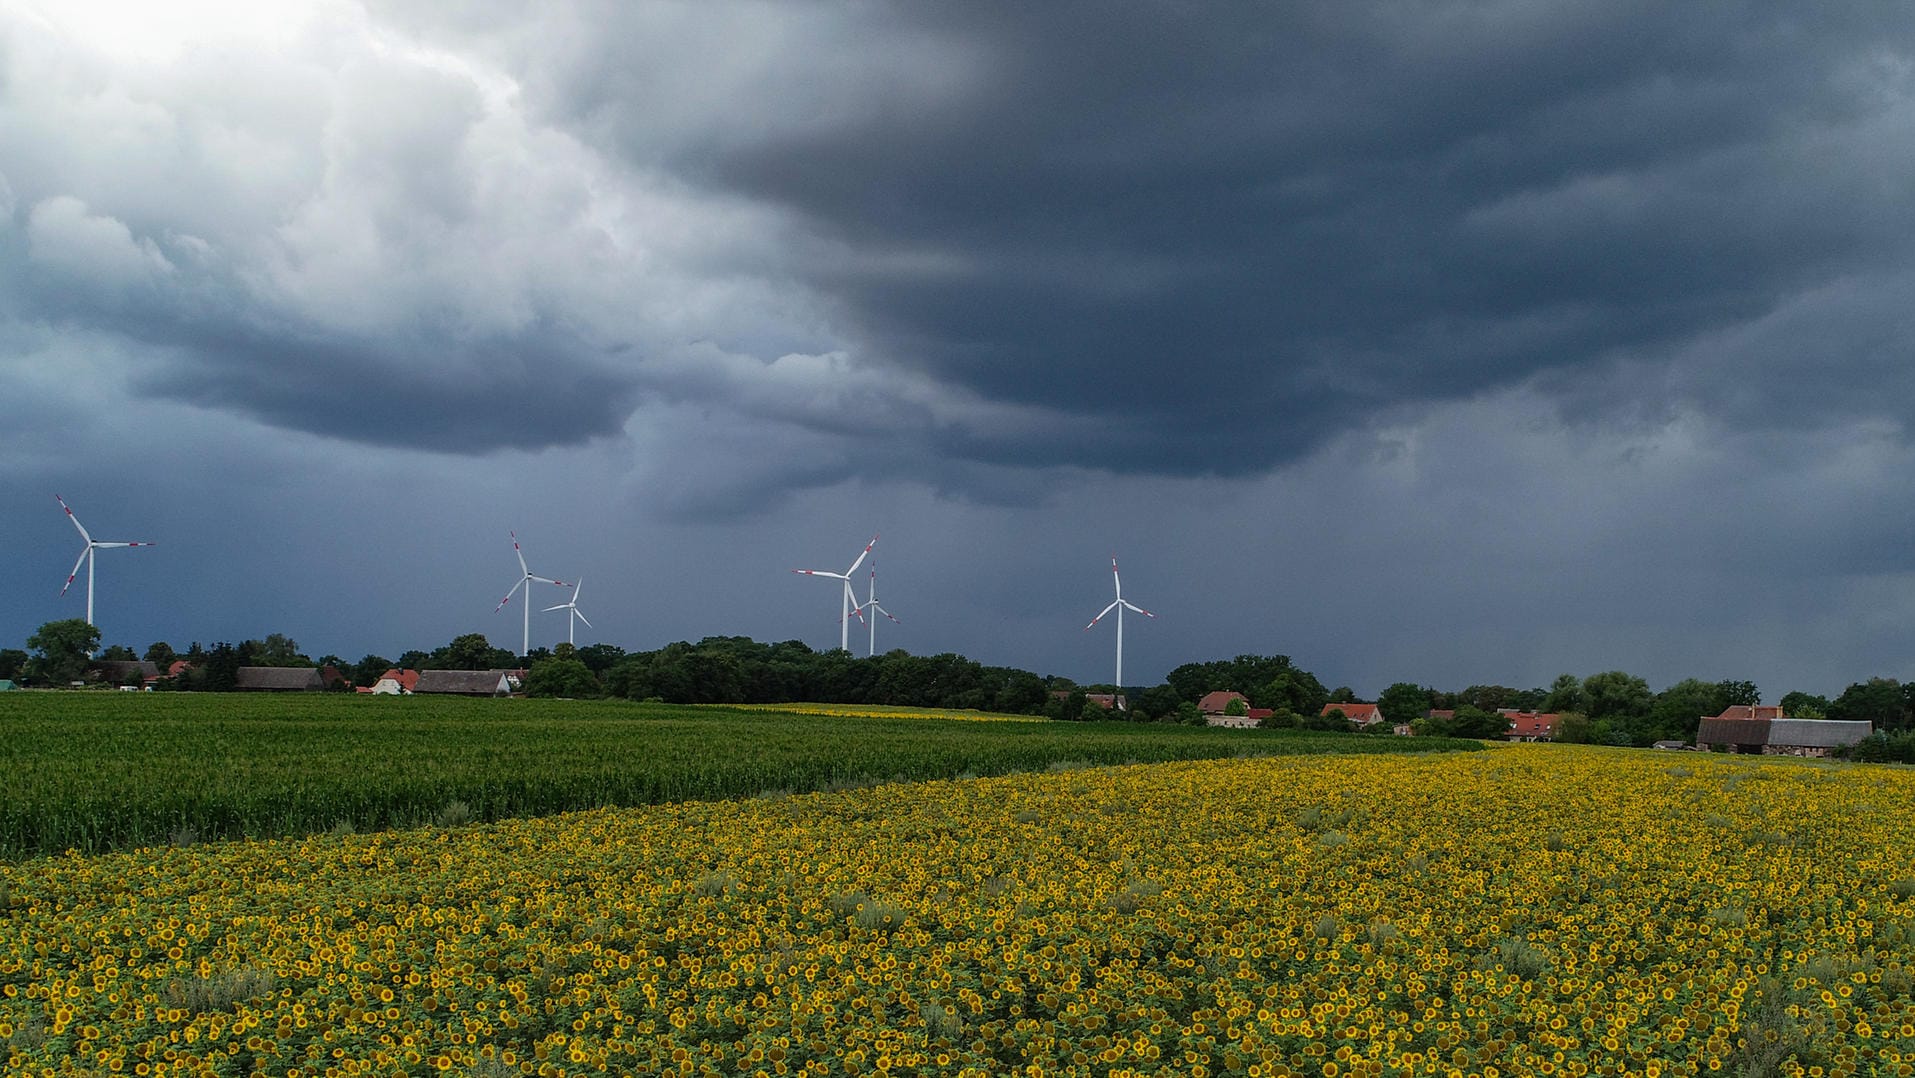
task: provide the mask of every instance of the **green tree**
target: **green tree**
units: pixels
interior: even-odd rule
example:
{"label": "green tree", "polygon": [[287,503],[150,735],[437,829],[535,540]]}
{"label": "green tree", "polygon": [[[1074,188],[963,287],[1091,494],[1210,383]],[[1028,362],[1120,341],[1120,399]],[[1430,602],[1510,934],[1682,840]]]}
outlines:
{"label": "green tree", "polygon": [[106,648],[94,657],[98,660],[118,662],[131,661],[138,661],[137,654],[127,645],[113,645]]}
{"label": "green tree", "polygon": [[425,668],[465,670],[479,670],[508,668],[516,663],[517,656],[492,646],[483,634],[469,633],[458,636],[448,645],[434,652],[425,663]]}
{"label": "green tree", "polygon": [[1509,719],[1501,714],[1465,704],[1458,707],[1447,725],[1449,736],[1487,740],[1506,740],[1509,728]]}
{"label": "green tree", "polygon": [[381,655],[367,654],[350,668],[350,675],[354,684],[363,687],[371,687],[389,669],[393,669],[395,665]]}
{"label": "green tree", "polygon": [[1297,729],[1302,727],[1303,719],[1301,715],[1294,711],[1287,708],[1277,708],[1269,715],[1258,721],[1259,727],[1267,729]]}
{"label": "green tree", "polygon": [[1700,718],[1717,716],[1729,707],[1732,690],[1725,687],[1725,683],[1690,678],[1676,683],[1658,694],[1645,721],[1624,724],[1635,741],[1646,744],[1661,740],[1690,740],[1696,732]]}
{"label": "green tree", "polygon": [[601,684],[582,660],[575,658],[551,658],[538,663],[529,669],[525,680],[524,691],[530,697],[594,698],[602,693]]}
{"label": "green tree", "polygon": [[1431,707],[1432,690],[1405,682],[1391,684],[1378,698],[1378,708],[1386,720],[1393,724],[1400,723],[1412,723],[1415,719],[1424,717]]}
{"label": "green tree", "polygon": [[1896,680],[1876,677],[1865,682],[1850,685],[1828,708],[1827,715],[1830,719],[1873,722],[1878,729],[1897,729],[1906,724],[1907,705],[1902,685]]}
{"label": "green tree", "polygon": [[1818,719],[1827,717],[1831,705],[1829,700],[1824,696],[1798,691],[1792,691],[1782,696],[1780,703],[1782,714],[1788,717]]}
{"label": "green tree", "polygon": [[1227,702],[1224,711],[1224,715],[1239,717],[1248,716],[1248,705],[1242,697],[1234,697]]}
{"label": "green tree", "polygon": [[1645,679],[1617,670],[1591,675],[1583,681],[1582,688],[1587,700],[1586,713],[1594,720],[1613,718],[1631,718],[1647,716],[1653,705],[1654,698]]}
{"label": "green tree", "polygon": [[203,659],[191,672],[192,676],[187,687],[202,691],[219,692],[231,692],[236,688],[238,670],[245,664],[239,650],[229,643],[219,641],[205,654]]}
{"label": "green tree", "polygon": [[1352,703],[1357,702],[1355,692],[1348,686],[1339,686],[1330,692],[1325,703]]}
{"label": "green tree", "polygon": [[1560,675],[1553,681],[1542,702],[1542,709],[1546,712],[1560,713],[1569,712],[1587,713],[1588,702],[1582,681],[1575,675],[1566,673]]}
{"label": "green tree", "polygon": [[1580,712],[1559,712],[1553,737],[1556,742],[1575,744],[1591,744],[1597,742],[1597,733],[1588,717]]}
{"label": "green tree", "polygon": [[1315,676],[1306,670],[1290,667],[1279,671],[1264,683],[1260,690],[1253,686],[1247,693],[1255,706],[1277,709],[1286,709],[1299,714],[1317,714],[1330,699],[1330,693]]}
{"label": "green tree", "polygon": [[14,680],[19,678],[30,657],[26,651],[18,649],[0,649],[0,680]]}
{"label": "green tree", "polygon": [[1351,726],[1347,714],[1339,708],[1331,707],[1328,711],[1303,716],[1301,725],[1302,729],[1326,732],[1350,732]]}
{"label": "green tree", "polygon": [[1756,684],[1752,681],[1740,680],[1724,680],[1716,683],[1725,709],[1730,706],[1756,706],[1760,704],[1761,694]]}
{"label": "green tree", "polygon": [[63,684],[80,679],[99,643],[100,631],[83,619],[66,619],[42,624],[25,643],[37,653],[41,675],[55,684]]}
{"label": "green tree", "polygon": [[598,643],[579,648],[576,657],[586,664],[596,675],[601,675],[615,666],[627,656],[623,649],[611,644]]}
{"label": "green tree", "polygon": [[175,653],[171,646],[164,641],[157,641],[148,648],[143,657],[147,661],[154,662],[164,676],[172,663],[178,660],[179,656]]}
{"label": "green tree", "polygon": [[244,661],[242,665],[281,667],[309,667],[314,665],[312,660],[300,652],[296,641],[282,633],[271,633],[263,641],[251,640],[242,642],[238,649]]}

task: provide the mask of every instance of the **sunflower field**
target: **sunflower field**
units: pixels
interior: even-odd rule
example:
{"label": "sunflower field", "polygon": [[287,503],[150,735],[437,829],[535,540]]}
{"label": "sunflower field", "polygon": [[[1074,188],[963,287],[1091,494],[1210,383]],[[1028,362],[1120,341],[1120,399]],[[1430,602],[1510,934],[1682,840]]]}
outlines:
{"label": "sunflower field", "polygon": [[1915,787],[1910,770],[1560,746],[1516,746],[1475,754],[1214,760],[1069,770],[585,813],[457,827],[47,858],[0,866],[0,1044],[8,1074],[269,1075],[1350,1075],[1907,1075],[1915,1072],[1915,837],[1907,825]]}

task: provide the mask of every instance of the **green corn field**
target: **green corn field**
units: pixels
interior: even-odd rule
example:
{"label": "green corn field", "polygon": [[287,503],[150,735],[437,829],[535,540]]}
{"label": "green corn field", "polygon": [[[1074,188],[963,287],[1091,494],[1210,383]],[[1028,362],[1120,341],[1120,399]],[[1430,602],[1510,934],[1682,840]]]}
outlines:
{"label": "green corn field", "polygon": [[1480,747],[1476,742],[1123,723],[972,722],[919,717],[831,715],[607,701],[185,694],[19,693],[0,699],[0,857],[11,860],[75,850],[82,853],[239,838],[301,835],[334,829],[363,831],[541,815],[583,809],[808,791],[892,781],[998,774],[1060,766],[1290,754],[1421,751]]}

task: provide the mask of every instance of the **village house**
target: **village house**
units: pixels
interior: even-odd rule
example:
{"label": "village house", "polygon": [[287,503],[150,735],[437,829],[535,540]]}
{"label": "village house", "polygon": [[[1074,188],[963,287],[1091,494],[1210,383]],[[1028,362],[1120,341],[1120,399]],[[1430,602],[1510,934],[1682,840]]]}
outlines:
{"label": "village house", "polygon": [[1341,711],[1345,718],[1358,727],[1369,727],[1385,721],[1376,703],[1366,703],[1351,702],[1347,703],[1326,703],[1319,715],[1328,716],[1333,711]]}
{"label": "village house", "polygon": [[1553,713],[1543,713],[1504,708],[1497,711],[1509,720],[1509,730],[1505,737],[1511,742],[1546,742],[1554,740],[1560,715]]}
{"label": "village house", "polygon": [[[1251,707],[1247,698],[1242,693],[1218,690],[1209,693],[1200,699],[1198,706],[1208,726],[1235,728],[1255,728],[1266,718],[1274,714],[1274,709]],[[1241,714],[1230,714],[1233,703],[1241,703]]]}
{"label": "village house", "polygon": [[409,695],[415,692],[420,673],[414,670],[390,669],[380,676],[370,688],[362,690],[370,694],[389,695]]}
{"label": "village house", "polygon": [[1695,741],[1698,749],[1731,753],[1828,757],[1835,749],[1857,744],[1873,732],[1872,722],[1790,718],[1783,715],[1780,706],[1735,705],[1716,717],[1701,716]]}

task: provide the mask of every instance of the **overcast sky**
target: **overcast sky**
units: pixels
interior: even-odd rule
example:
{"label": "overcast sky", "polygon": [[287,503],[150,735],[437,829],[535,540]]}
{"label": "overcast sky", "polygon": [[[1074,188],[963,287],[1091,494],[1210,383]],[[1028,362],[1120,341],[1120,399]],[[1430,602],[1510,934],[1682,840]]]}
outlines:
{"label": "overcast sky", "polygon": [[[836,645],[838,592],[789,568],[844,569],[874,532],[886,621],[878,644],[1102,681],[1112,677],[1113,627],[1081,628],[1110,598],[1113,551],[1130,597],[1160,616],[1126,622],[1126,681],[1148,684],[1182,662],[1276,652],[1367,697],[1390,683],[1540,685],[1561,672],[1753,679],[1769,699],[1915,671],[1915,9],[1892,4],[1464,2],[1248,5],[663,3],[193,2],[0,1],[0,647],[85,609],[84,581],[58,596],[81,543],[53,499],[61,493],[96,538],[160,544],[99,553],[95,616],[107,643],[210,642],[288,633],[313,655],[431,649],[469,631],[516,649],[514,529],[536,574],[583,580],[581,639],[637,649],[719,634]],[[533,644],[564,640],[564,615],[534,613]]]}

